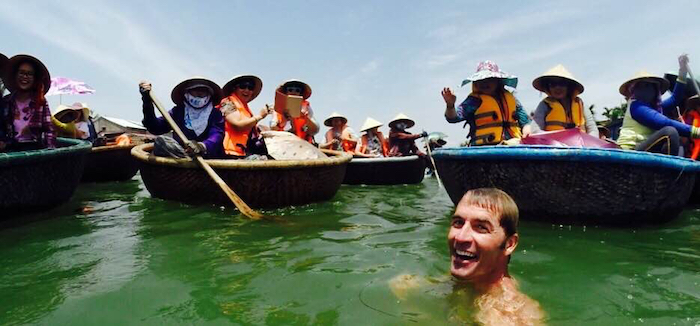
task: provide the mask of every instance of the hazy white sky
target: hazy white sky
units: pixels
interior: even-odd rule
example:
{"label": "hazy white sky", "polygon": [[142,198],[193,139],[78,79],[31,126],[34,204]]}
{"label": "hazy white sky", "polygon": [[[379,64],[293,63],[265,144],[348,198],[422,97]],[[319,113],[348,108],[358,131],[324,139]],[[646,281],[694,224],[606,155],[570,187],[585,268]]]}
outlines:
{"label": "hazy white sky", "polygon": [[[534,110],[542,96],[531,86],[532,80],[547,69],[559,63],[564,64],[585,86],[584,101],[597,107],[617,105],[623,100],[616,89],[641,68],[660,75],[669,70],[677,70],[677,55],[689,52],[692,66],[700,70],[700,28],[693,22],[700,12],[699,1],[368,1],[336,2],[317,1],[25,1],[3,2],[0,18],[3,40],[0,51],[9,56],[26,52],[40,58],[48,67],[52,75],[84,81],[98,91],[92,95],[63,97],[62,102],[86,101],[99,114],[141,121],[141,103],[137,83],[144,78],[153,82],[155,94],[165,103],[170,103],[170,89],[180,81],[194,75],[206,76],[223,86],[233,75],[251,73],[263,78],[263,92],[250,106],[255,109],[273,101],[274,88],[284,80],[294,78],[308,82],[314,90],[310,102],[321,122],[334,110],[345,114],[356,131],[368,115],[385,123],[402,111],[417,121],[412,131],[441,131],[450,135],[450,145],[457,145],[466,136],[461,124],[449,124],[443,119],[444,103],[440,95],[441,87],[448,86],[457,90],[458,102],[468,95],[470,87],[458,88],[463,79],[473,73],[479,61],[489,59],[497,62],[502,69],[519,77],[517,96],[528,111]],[[50,97],[52,107],[58,105],[59,97]]]}

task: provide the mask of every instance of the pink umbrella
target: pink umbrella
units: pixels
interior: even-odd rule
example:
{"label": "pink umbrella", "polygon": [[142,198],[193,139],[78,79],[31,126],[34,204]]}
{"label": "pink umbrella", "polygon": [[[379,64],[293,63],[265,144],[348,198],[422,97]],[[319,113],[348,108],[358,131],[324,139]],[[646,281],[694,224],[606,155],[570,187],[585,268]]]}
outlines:
{"label": "pink umbrella", "polygon": [[610,148],[619,148],[614,144],[582,132],[576,128],[564,130],[545,132],[528,136],[522,139],[521,144],[526,145],[542,145],[566,147],[587,147]]}
{"label": "pink umbrella", "polygon": [[46,95],[48,96],[68,94],[72,95],[87,94],[91,94],[96,91],[88,85],[83,82],[72,80],[68,78],[62,77],[55,77],[51,79],[51,85],[49,90]]}

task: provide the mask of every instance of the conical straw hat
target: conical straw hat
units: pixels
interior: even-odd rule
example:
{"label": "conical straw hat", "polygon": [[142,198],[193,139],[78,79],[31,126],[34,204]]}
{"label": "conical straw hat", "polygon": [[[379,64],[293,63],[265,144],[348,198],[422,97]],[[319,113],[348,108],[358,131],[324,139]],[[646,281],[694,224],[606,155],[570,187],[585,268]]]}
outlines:
{"label": "conical straw hat", "polygon": [[230,96],[236,89],[236,86],[241,82],[246,79],[253,81],[255,89],[253,90],[253,94],[250,101],[252,102],[260,93],[263,86],[263,84],[260,78],[256,76],[252,75],[239,75],[234,77],[225,84],[222,88],[223,96],[226,97]]}
{"label": "conical straw hat", "polygon": [[51,83],[51,79],[49,71],[43,63],[38,59],[32,56],[24,54],[16,55],[9,59],[4,68],[3,77],[3,81],[8,90],[13,93],[19,88],[16,82],[16,76],[11,76],[12,73],[15,73],[19,65],[26,62],[30,63],[36,68],[34,81],[43,83],[44,87],[44,94],[48,93]]}
{"label": "conical straw hat", "polygon": [[669,83],[666,79],[659,77],[655,76],[651,74],[645,70],[641,70],[635,74],[632,78],[625,82],[620,86],[619,91],[622,95],[629,98],[631,96],[630,91],[630,87],[635,83],[643,80],[649,82],[655,83],[659,85],[659,92],[664,93],[669,87]]}
{"label": "conical straw hat", "polygon": [[402,113],[399,113],[398,115],[391,120],[388,124],[390,128],[394,128],[394,125],[399,122],[404,121],[402,122],[406,122],[407,126],[406,128],[410,128],[415,125],[415,122],[407,116]]}
{"label": "conical straw hat", "polygon": [[173,102],[177,105],[182,105],[185,100],[185,93],[190,86],[199,85],[204,85],[210,88],[212,92],[211,100],[214,105],[218,105],[222,98],[222,92],[220,87],[214,82],[210,80],[203,77],[198,76],[194,76],[181,82],[173,88],[171,94],[171,98]]}
{"label": "conical straw hat", "polygon": [[347,123],[347,118],[344,116],[336,112],[333,112],[329,117],[324,120],[324,125],[327,126],[331,127],[332,125],[332,119],[336,118],[340,118],[344,120],[344,123]]}
{"label": "conical straw hat", "polygon": [[370,129],[382,126],[383,124],[376,120],[370,117],[368,117],[365,121],[360,130],[361,132],[366,131]]}
{"label": "conical straw hat", "polygon": [[276,90],[285,93],[282,88],[285,87],[289,84],[299,84],[304,90],[302,95],[303,99],[307,99],[311,96],[312,92],[312,90],[310,86],[306,83],[296,79],[291,79],[284,82],[281,85],[280,84]]}
{"label": "conical straw hat", "polygon": [[577,94],[582,94],[585,88],[563,65],[559,64],[552,68],[551,68],[540,76],[533,80],[533,87],[541,92],[548,93],[549,90],[545,88],[544,82],[547,78],[556,77],[563,78],[575,84],[576,88]]}

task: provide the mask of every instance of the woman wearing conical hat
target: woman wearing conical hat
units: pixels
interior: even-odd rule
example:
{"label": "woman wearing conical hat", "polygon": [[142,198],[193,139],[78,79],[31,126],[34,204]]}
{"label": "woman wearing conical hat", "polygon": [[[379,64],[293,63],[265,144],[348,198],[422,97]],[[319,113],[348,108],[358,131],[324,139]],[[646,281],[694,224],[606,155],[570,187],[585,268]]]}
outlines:
{"label": "woman wearing conical hat", "polygon": [[[311,95],[312,91],[309,85],[299,80],[288,80],[278,87],[276,91],[276,105],[278,96],[282,98],[290,95],[295,96],[301,96],[303,99],[301,106],[300,117],[292,117],[288,111],[281,112],[277,111],[273,116],[273,120],[271,123],[271,129],[282,131],[289,131],[310,143],[315,144],[314,137],[319,131],[319,126],[315,119],[308,99]],[[278,110],[277,106],[275,109]]]}
{"label": "woman wearing conical hat", "polygon": [[0,133],[0,150],[19,151],[56,147],[56,137],[51,119],[51,114],[48,103],[44,96],[50,86],[50,78],[49,71],[42,62],[33,56],[25,55],[18,55],[11,57],[4,68],[4,76],[3,80],[10,94],[4,97],[3,101],[5,106],[2,110]]}
{"label": "woman wearing conical hat", "polygon": [[260,94],[262,87],[262,80],[256,76],[250,75],[240,75],[231,79],[223,88],[224,98],[218,107],[226,120],[223,146],[226,155],[232,158],[241,158],[250,156],[264,158],[267,154],[267,150],[262,139],[258,122],[263,119],[270,113],[271,109],[266,107],[261,109],[257,115],[253,115],[248,103],[253,100]]}
{"label": "woman wearing conical hat", "polygon": [[352,153],[356,153],[357,140],[352,129],[347,124],[347,118],[337,112],[333,112],[329,117],[324,120],[324,126],[332,127],[325,133],[325,143],[321,144],[320,148],[330,149]]}
{"label": "woman wearing conical hat", "polygon": [[628,101],[628,108],[625,114],[617,143],[624,149],[632,149],[672,155],[678,155],[680,146],[679,136],[694,138],[700,138],[700,129],[676,120],[664,116],[663,112],[665,108],[676,107],[677,99],[681,98],[685,87],[686,74],[688,70],[688,55],[680,55],[679,60],[679,75],[672,96],[662,101],[661,96],[669,87],[668,81],[663,78],[652,75],[645,71],[640,71],[632,78],[621,85],[619,91]]}
{"label": "woman wearing conical hat", "polygon": [[598,130],[595,121],[591,112],[585,109],[584,104],[579,96],[584,90],[583,85],[573,77],[573,76],[563,65],[557,65],[546,72],[542,75],[533,80],[533,87],[538,90],[547,94],[546,98],[542,100],[534,112],[534,121],[541,130],[550,131],[576,128],[593,136],[598,137]]}
{"label": "woman wearing conical hat", "polygon": [[93,143],[97,137],[93,122],[90,118],[90,110],[85,103],[77,102],[70,106],[59,105],[52,118],[53,123],[57,134],[59,137],[63,137],[87,140]]}
{"label": "woman wearing conical hat", "polygon": [[445,117],[450,124],[465,121],[470,124],[470,145],[495,145],[513,139],[519,138],[530,133],[530,118],[514,95],[503,87],[507,86],[513,88],[517,87],[517,77],[508,74],[500,70],[494,62],[484,61],[479,64],[475,73],[462,82],[462,86],[472,82],[472,93],[456,108],[456,97],[450,88],[446,87],[442,89],[442,95],[446,104]]}
{"label": "woman wearing conical hat", "polygon": [[[177,140],[166,136],[160,136],[155,139],[153,155],[178,158],[200,154],[208,158],[222,157],[223,118],[220,112],[213,107],[221,100],[222,95],[220,87],[212,81],[201,77],[193,77],[183,81],[172,89],[171,98],[175,105],[169,112],[173,119],[188,139],[184,141],[185,147],[181,146]],[[144,118],[142,122],[149,132],[155,135],[161,135],[172,131],[171,127],[163,117],[156,117],[150,93],[152,86],[148,81],[143,81],[138,85],[142,96]]]}
{"label": "woman wearing conical hat", "polygon": [[400,113],[389,122],[390,131],[388,140],[389,150],[388,156],[395,156],[424,155],[415,144],[415,140],[428,136],[426,132],[419,134],[412,134],[405,130],[415,125],[415,122],[403,113]]}
{"label": "woman wearing conical hat", "polygon": [[360,146],[359,146],[356,154],[360,156],[371,157],[382,157],[388,155],[388,144],[382,133],[377,129],[383,125],[378,121],[370,117],[368,117],[365,121],[360,131],[366,133],[361,136]]}

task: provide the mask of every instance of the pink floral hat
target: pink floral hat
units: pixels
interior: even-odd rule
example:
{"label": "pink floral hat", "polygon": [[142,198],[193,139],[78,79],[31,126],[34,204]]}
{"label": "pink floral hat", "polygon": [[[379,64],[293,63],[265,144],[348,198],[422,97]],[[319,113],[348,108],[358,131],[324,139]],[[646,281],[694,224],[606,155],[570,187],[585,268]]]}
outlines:
{"label": "pink floral hat", "polygon": [[494,78],[503,79],[505,86],[516,88],[518,80],[516,76],[511,75],[501,71],[496,63],[489,60],[487,60],[479,63],[477,67],[476,72],[469,77],[463,81],[461,86],[467,85],[468,83],[486,79],[490,78]]}

